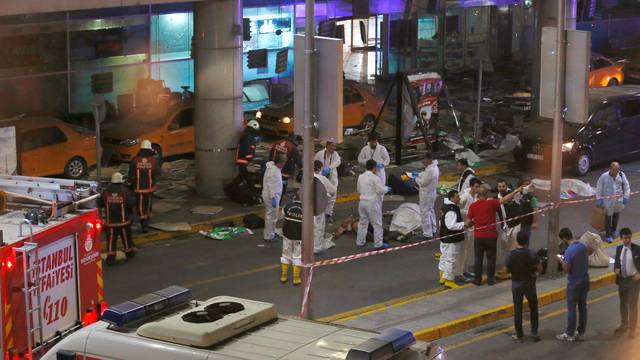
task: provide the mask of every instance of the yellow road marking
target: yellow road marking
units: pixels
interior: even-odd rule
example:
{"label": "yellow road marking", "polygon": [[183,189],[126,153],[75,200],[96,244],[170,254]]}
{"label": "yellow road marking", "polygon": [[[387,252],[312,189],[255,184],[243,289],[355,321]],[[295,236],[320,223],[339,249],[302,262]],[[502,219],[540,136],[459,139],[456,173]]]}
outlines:
{"label": "yellow road marking", "polygon": [[183,286],[188,288],[198,286],[214,283],[215,282],[227,280],[243,276],[270,270],[276,269],[280,267],[280,264],[273,264],[253,269],[241,272],[234,273],[226,275],[219,276],[197,281],[185,284]]}
{"label": "yellow road marking", "polygon": [[[507,326],[489,333],[483,334],[465,341],[456,344],[445,346],[446,350],[448,351],[463,347],[484,340],[491,338],[498,335],[503,334],[510,331],[514,331],[514,326]],[[588,304],[592,304],[612,297],[618,294],[617,290],[609,293],[587,301]],[[567,308],[563,308],[549,313],[539,317],[539,320],[543,320],[560,315],[567,312]],[[529,324],[529,321],[523,322],[523,326]]]}

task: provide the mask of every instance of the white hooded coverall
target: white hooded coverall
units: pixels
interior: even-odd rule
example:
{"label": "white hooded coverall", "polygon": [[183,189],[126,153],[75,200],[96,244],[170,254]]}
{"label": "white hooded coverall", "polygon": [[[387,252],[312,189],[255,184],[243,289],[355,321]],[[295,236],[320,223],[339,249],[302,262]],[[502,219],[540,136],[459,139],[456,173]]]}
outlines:
{"label": "white hooded coverall", "polygon": [[[325,228],[326,222],[325,213],[318,215],[314,216],[314,253],[319,253],[324,251],[329,248],[329,244],[325,238]],[[329,179],[319,174],[314,174],[314,177],[318,179],[324,186],[327,192],[327,196],[329,199],[333,196],[335,196],[337,189]]]}
{"label": "white hooded coverall", "polygon": [[[385,166],[388,166],[390,162],[390,158],[387,149],[383,145],[379,144],[373,149],[368,144],[362,148],[359,154],[358,159],[359,164],[365,166],[367,161],[373,159],[377,164],[381,164]],[[382,180],[382,184],[386,186],[386,176],[384,167],[381,169],[376,169],[376,175]]]}
{"label": "white hooded coverall", "polygon": [[[278,215],[279,205],[282,194],[283,185],[281,169],[277,167],[273,161],[269,161],[266,165],[266,170],[263,179],[262,197],[265,208],[265,217],[264,240],[271,240],[275,237],[275,232]],[[272,200],[275,196],[276,200],[276,208],[272,207]]]}
{"label": "white hooded coverall", "polygon": [[360,175],[357,182],[357,190],[360,195],[359,206],[359,221],[357,235],[356,245],[360,246],[364,246],[366,242],[366,238],[369,222],[372,226],[374,231],[374,246],[377,248],[383,246],[382,209],[383,196],[387,191],[386,187],[378,176],[370,171],[367,171]]}
{"label": "white hooded coverall", "polygon": [[332,170],[328,177],[331,182],[336,189],[336,191],[329,197],[326,209],[325,210],[325,214],[333,217],[334,208],[336,200],[338,183],[338,168],[341,164],[341,158],[335,150],[333,153],[329,154],[325,148],[315,154],[314,161],[318,161],[322,162],[323,168],[328,167]]}
{"label": "white hooded coverall", "polygon": [[[439,263],[439,270],[443,272],[443,278],[450,281],[454,281],[456,275],[462,275],[463,262],[462,261],[464,242],[448,243],[440,242],[440,250],[442,254]],[[448,211],[445,215],[444,224],[441,224],[451,231],[457,231],[464,230],[464,222],[457,222],[457,214],[453,211]],[[448,205],[454,204],[449,199],[445,199],[443,204]]]}
{"label": "white hooded coverall", "polygon": [[433,237],[437,231],[437,221],[434,208],[437,195],[437,188],[439,180],[439,172],[437,160],[433,160],[431,164],[426,167],[424,171],[420,173],[416,180],[416,184],[419,186],[419,202],[421,213],[423,237]]}

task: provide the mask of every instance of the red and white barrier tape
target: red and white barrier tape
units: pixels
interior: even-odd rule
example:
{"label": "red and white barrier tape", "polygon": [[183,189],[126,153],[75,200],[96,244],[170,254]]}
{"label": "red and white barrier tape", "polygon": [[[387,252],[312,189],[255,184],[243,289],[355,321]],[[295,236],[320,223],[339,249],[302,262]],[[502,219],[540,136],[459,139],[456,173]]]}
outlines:
{"label": "red and white barrier tape", "polygon": [[[302,315],[304,309],[307,303],[313,276],[313,271],[315,267],[340,264],[364,258],[398,251],[442,240],[451,237],[459,235],[457,234],[452,234],[441,237],[435,237],[431,239],[409,244],[380,250],[376,250],[360,253],[324,260],[318,261],[308,264],[303,263],[299,266],[305,267],[310,269],[309,281],[307,281],[304,291],[304,296],[302,301],[300,314]],[[482,228],[488,228],[522,218],[549,211],[565,205],[572,205],[594,201],[595,197],[591,197],[584,199],[563,201],[557,204],[551,203],[544,207],[529,213],[506,219],[481,227]],[[602,197],[603,200],[612,199],[623,197],[620,195],[611,195],[613,196]],[[629,196],[638,195],[640,191],[630,192]],[[475,230],[472,227],[463,232],[470,232]]]}

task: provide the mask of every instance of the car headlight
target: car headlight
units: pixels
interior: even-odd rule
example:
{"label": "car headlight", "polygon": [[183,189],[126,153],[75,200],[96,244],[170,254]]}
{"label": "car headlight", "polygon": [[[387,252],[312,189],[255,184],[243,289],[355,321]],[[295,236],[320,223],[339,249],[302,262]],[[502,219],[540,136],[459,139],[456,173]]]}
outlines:
{"label": "car headlight", "polygon": [[120,140],[120,145],[126,146],[129,147],[138,144],[138,139],[125,139],[121,141]]}
{"label": "car headlight", "polygon": [[257,119],[261,119],[262,115],[262,112],[261,111],[257,111],[255,114],[255,118]]}
{"label": "car headlight", "polygon": [[291,118],[289,117],[285,117],[283,118],[282,119],[282,123],[287,124],[291,123]]}
{"label": "car headlight", "polygon": [[562,152],[568,152],[572,151],[572,150],[574,146],[575,142],[571,141],[572,142],[567,142],[562,144]]}

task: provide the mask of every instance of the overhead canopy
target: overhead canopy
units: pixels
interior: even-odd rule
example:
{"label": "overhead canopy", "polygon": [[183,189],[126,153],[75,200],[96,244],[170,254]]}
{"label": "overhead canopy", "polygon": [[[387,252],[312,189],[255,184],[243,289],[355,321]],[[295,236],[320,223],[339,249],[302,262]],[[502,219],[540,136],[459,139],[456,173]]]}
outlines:
{"label": "overhead canopy", "polygon": [[80,0],[0,0],[0,16],[32,14],[40,13],[69,11],[129,6],[162,4],[169,3],[178,3],[200,1],[198,0]]}

